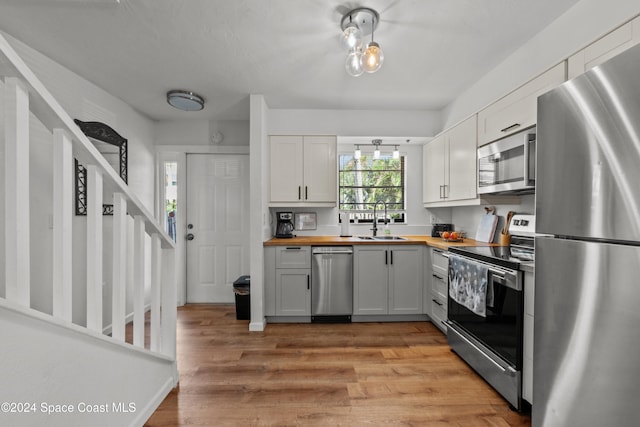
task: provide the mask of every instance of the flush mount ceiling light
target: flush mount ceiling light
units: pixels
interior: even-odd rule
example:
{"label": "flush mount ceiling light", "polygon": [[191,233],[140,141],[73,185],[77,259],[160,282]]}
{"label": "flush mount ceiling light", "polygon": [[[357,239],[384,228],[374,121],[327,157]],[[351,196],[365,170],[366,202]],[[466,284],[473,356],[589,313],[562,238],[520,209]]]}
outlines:
{"label": "flush mount ceiling light", "polygon": [[205,101],[201,96],[193,92],[185,90],[172,90],[167,93],[167,102],[172,106],[178,109],[185,111],[199,111],[203,109]]}
{"label": "flush mount ceiling light", "polygon": [[[384,54],[378,43],[375,42],[373,36],[379,20],[379,15],[377,11],[369,8],[356,8],[344,15],[341,21],[342,37],[342,43],[348,50],[345,66],[348,74],[355,77],[362,75],[364,72],[373,73],[379,70],[384,59]],[[371,34],[371,41],[365,45],[361,38]]]}

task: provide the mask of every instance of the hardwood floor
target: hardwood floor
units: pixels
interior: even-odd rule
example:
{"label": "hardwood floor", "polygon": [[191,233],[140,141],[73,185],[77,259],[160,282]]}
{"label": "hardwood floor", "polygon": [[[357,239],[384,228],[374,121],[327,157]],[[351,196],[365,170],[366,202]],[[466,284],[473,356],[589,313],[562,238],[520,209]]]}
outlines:
{"label": "hardwood floor", "polygon": [[147,423],[149,427],[157,426],[236,425],[248,426],[345,425],[476,426],[530,426],[530,417],[511,411],[505,401],[450,350],[442,333],[427,322],[328,324],[269,324],[264,332],[248,332],[248,321],[236,321],[234,305],[189,305],[178,309],[178,366],[180,374],[180,386],[170,393]]}

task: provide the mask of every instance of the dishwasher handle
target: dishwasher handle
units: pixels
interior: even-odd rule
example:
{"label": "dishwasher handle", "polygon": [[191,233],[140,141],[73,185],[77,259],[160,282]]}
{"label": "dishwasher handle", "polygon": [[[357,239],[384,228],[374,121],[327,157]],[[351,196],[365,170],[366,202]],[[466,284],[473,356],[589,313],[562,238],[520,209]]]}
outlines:
{"label": "dishwasher handle", "polygon": [[329,246],[325,247],[312,247],[312,254],[353,254],[353,249],[351,246],[347,247],[337,246]]}

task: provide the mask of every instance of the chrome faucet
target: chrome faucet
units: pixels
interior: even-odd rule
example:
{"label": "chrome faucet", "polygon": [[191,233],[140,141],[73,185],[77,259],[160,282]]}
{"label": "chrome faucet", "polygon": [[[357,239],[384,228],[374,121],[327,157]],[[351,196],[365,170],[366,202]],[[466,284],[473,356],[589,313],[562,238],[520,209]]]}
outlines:
{"label": "chrome faucet", "polygon": [[376,209],[378,204],[382,203],[384,207],[384,224],[387,224],[387,206],[386,202],[382,201],[377,201],[374,205],[373,221],[372,236],[375,237],[377,236],[377,218]]}

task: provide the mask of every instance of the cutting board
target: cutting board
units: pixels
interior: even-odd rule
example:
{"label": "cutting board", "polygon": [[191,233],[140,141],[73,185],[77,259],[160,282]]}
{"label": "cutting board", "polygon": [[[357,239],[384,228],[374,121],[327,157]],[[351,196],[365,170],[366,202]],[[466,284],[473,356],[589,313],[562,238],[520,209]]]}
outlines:
{"label": "cutting board", "polygon": [[488,243],[493,241],[494,236],[496,228],[498,221],[498,217],[492,214],[482,215],[481,221],[478,227],[476,234],[475,240]]}

